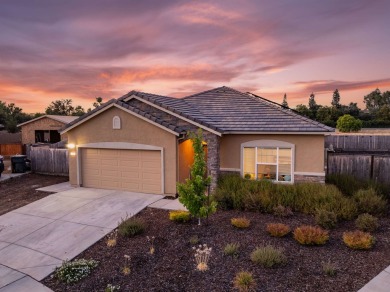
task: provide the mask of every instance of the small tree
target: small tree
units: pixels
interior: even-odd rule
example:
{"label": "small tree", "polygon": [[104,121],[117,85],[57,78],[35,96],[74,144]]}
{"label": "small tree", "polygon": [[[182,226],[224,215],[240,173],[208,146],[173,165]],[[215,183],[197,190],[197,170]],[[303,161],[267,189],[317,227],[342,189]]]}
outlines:
{"label": "small tree", "polygon": [[189,136],[193,144],[194,154],[194,161],[191,170],[191,175],[189,179],[187,179],[185,183],[178,183],[179,200],[188,210],[193,216],[198,217],[199,226],[200,224],[200,218],[205,218],[216,211],[216,201],[210,201],[210,196],[205,194],[208,186],[211,182],[211,177],[206,175],[206,166],[205,155],[202,143],[202,131],[200,128],[197,133],[190,133]]}
{"label": "small tree", "polygon": [[341,132],[347,132],[358,131],[361,129],[362,125],[362,121],[351,116],[352,115],[347,114],[342,116],[337,120],[337,129]]}

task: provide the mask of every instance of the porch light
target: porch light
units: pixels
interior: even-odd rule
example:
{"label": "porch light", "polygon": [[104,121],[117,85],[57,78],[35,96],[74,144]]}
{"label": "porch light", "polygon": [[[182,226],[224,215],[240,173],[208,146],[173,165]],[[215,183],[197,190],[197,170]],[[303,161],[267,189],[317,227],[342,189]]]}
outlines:
{"label": "porch light", "polygon": [[69,144],[67,144],[67,148],[70,149],[75,149],[75,144],[71,143]]}
{"label": "porch light", "polygon": [[76,152],[75,151],[71,151],[70,154],[72,156],[76,156]]}

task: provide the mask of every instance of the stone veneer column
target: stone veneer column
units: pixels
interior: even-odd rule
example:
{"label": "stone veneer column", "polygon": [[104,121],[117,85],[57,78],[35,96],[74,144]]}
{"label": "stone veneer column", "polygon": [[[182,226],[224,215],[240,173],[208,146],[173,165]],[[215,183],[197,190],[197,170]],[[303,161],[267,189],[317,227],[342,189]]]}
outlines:
{"label": "stone veneer column", "polygon": [[212,178],[210,187],[210,191],[213,192],[217,187],[217,183],[220,171],[220,137],[214,134],[204,131],[203,134],[204,139],[207,143],[207,167],[208,173],[211,177]]}

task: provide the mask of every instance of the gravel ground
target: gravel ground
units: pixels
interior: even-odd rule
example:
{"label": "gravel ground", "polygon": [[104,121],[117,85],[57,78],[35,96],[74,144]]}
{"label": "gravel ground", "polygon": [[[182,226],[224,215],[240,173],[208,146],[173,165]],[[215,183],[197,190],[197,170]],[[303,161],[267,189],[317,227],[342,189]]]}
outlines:
{"label": "gravel ground", "polygon": [[53,176],[34,174],[26,174],[21,176],[15,177],[5,181],[0,182],[0,215],[1,215],[45,197],[52,193],[37,191],[35,190],[39,188],[68,181],[69,179],[68,177],[58,176]]}

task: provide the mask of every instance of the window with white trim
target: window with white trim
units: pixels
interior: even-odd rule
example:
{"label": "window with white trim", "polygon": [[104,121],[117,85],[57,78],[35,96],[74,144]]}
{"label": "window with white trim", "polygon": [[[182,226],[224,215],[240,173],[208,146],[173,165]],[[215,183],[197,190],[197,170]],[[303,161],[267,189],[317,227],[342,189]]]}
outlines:
{"label": "window with white trim", "polygon": [[289,147],[286,142],[279,146],[275,146],[269,145],[271,141],[266,140],[265,143],[258,143],[266,145],[254,146],[256,141],[249,143],[244,143],[242,146],[242,173],[245,178],[252,179],[267,179],[278,182],[292,182],[293,178],[293,147]]}

